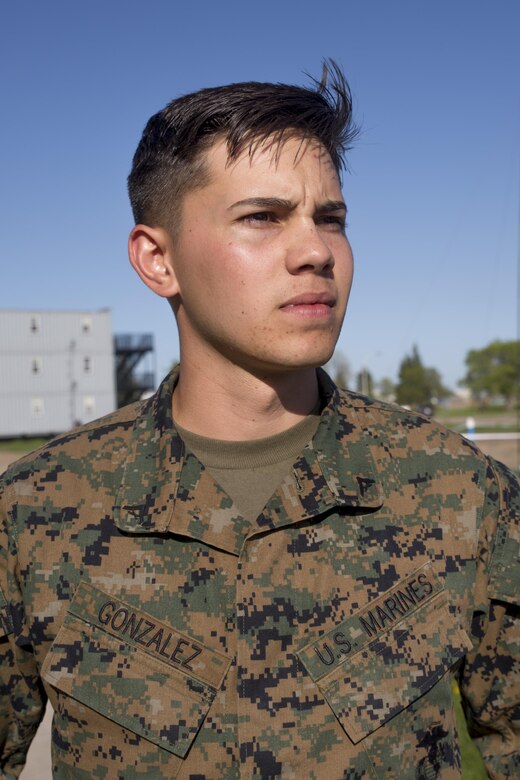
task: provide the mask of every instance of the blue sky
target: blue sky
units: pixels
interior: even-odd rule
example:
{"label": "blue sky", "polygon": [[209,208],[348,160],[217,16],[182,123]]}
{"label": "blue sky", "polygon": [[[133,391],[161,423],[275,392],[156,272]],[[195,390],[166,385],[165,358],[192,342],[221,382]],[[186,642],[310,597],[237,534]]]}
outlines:
{"label": "blue sky", "polygon": [[164,374],[178,354],[176,328],[168,306],[143,287],[126,261],[126,239],[132,223],[126,192],[126,178],[134,151],[147,118],[175,96],[200,87],[241,80],[306,81],[305,72],[319,75],[324,55],[338,59],[351,84],[362,135],[350,157],[343,190],[349,206],[349,234],[356,260],[356,276],[349,310],[339,345],[355,373],[366,364],[376,377],[395,377],[400,361],[416,342],[426,365],[435,366],[452,388],[464,372],[464,354],[493,340],[517,338],[520,111],[520,3],[516,0],[336,0],[320,3],[265,0],[261,3],[203,1],[189,5],[165,0],[100,0],[22,2],[2,4],[3,40],[0,54],[2,111],[0,131],[1,308],[112,309],[115,332],[154,332],[156,340],[158,374]]}

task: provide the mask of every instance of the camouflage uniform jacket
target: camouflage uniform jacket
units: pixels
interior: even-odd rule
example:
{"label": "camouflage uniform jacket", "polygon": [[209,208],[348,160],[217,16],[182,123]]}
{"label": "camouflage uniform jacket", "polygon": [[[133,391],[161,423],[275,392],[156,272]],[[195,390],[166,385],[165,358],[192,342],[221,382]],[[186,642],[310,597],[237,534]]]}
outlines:
{"label": "camouflage uniform jacket", "polygon": [[519,484],[511,472],[481,455],[470,443],[418,415],[339,390],[320,373],[328,401],[315,436],[255,522],[249,524],[175,432],[169,407],[175,374],[168,377],[155,396],[63,436],[15,464],[4,476],[1,520],[1,632],[0,767],[4,777],[17,777],[48,696],[55,710],[52,751],[55,778],[126,780],[269,778],[333,780],[367,778],[460,778],[460,762],[449,680],[456,674],[472,728],[494,778],[520,778],[518,583],[520,532]]}

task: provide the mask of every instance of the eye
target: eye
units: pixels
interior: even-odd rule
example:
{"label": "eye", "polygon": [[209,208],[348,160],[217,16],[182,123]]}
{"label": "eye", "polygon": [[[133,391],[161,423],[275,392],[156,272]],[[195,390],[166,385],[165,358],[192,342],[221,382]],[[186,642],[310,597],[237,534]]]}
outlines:
{"label": "eye", "polygon": [[329,228],[343,231],[346,229],[347,225],[344,215],[323,214],[319,216],[316,220],[317,225],[322,225]]}
{"label": "eye", "polygon": [[276,220],[276,216],[271,212],[264,211],[260,212],[256,212],[249,214],[247,214],[240,218],[240,221],[248,223],[255,224],[274,222]]}

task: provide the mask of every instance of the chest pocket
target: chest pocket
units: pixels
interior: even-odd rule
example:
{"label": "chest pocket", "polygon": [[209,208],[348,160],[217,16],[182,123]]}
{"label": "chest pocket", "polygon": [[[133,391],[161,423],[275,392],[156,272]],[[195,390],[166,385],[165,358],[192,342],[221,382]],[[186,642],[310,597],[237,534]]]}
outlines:
{"label": "chest pocket", "polygon": [[449,609],[447,595],[428,562],[404,580],[395,588],[379,597],[347,620],[299,652],[299,657],[351,740],[357,743],[393,718],[433,687],[473,645]]}
{"label": "chest pocket", "polygon": [[181,758],[185,757],[205,717],[229,667],[230,660],[223,654],[210,649],[148,614],[85,583],[80,583],[67,615],[43,664],[41,676],[54,687],[114,722]]}

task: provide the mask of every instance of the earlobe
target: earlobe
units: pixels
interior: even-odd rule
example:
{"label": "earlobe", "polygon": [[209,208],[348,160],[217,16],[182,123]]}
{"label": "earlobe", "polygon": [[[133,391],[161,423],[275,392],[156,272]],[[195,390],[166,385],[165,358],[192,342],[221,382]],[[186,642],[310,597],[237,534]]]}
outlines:
{"label": "earlobe", "polygon": [[171,298],[179,292],[176,276],[173,268],[171,239],[167,231],[162,228],[154,228],[140,224],[132,229],[128,242],[128,253],[131,264],[141,279],[153,292],[162,297]]}

